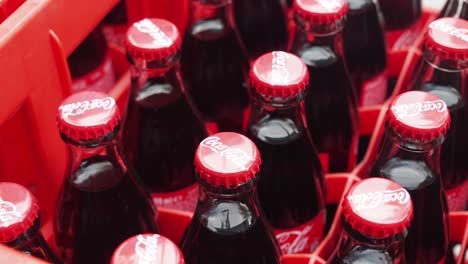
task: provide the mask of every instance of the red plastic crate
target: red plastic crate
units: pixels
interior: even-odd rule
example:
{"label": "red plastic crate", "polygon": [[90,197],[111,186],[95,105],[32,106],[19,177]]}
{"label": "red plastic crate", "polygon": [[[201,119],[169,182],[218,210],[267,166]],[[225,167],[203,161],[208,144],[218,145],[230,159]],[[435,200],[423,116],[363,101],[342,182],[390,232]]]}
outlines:
{"label": "red plastic crate", "polygon": [[[0,82],[2,86],[0,113],[0,181],[11,181],[19,183],[29,188],[40,201],[43,233],[53,246],[52,225],[51,220],[59,187],[61,185],[67,162],[67,154],[66,149],[58,134],[55,124],[56,109],[65,96],[71,93],[71,80],[66,61],[67,57],[119,0],[83,0],[79,1],[61,0],[4,0],[0,0],[0,10],[5,10],[5,16],[9,15],[0,25],[0,65],[1,69]],[[327,203],[338,204],[343,194],[358,178],[359,173],[365,166],[377,144],[376,140],[382,131],[385,105],[360,109],[361,122],[360,135],[373,135],[368,152],[364,160],[352,174],[333,174],[327,175],[328,192]],[[144,17],[161,17],[171,19],[183,33],[187,23],[188,0],[127,0],[129,20],[134,21]],[[284,264],[308,264],[324,263],[335,248],[341,230],[339,218],[342,210],[338,207],[333,225],[324,240],[313,254],[286,255]],[[395,96],[407,82],[413,67],[420,54],[416,48],[389,50],[389,68],[390,76],[399,77],[394,93]],[[123,112],[126,107],[130,76],[123,48],[111,44],[110,48],[118,81],[110,93],[116,99]],[[190,219],[190,215],[160,208],[160,222],[162,233],[177,242]],[[451,232],[452,240],[461,242],[463,250],[467,248],[468,240],[468,212],[451,214]],[[25,263],[38,264],[43,262],[0,245],[0,263]],[[425,25],[435,18],[434,12],[425,12],[420,23]],[[405,32],[386,34],[390,44],[393,48],[392,39]],[[414,47],[418,47],[422,39],[422,35],[417,35]]]}

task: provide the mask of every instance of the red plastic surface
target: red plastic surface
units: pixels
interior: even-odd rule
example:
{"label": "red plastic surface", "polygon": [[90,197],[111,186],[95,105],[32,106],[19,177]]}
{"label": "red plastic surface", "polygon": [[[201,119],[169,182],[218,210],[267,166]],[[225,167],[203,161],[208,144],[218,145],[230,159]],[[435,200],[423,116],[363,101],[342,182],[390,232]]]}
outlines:
{"label": "red plastic surface", "polygon": [[[0,181],[12,181],[23,185],[33,192],[40,202],[43,233],[53,246],[51,217],[53,213],[58,190],[63,178],[67,161],[66,149],[58,134],[55,121],[56,111],[60,103],[71,91],[71,80],[67,65],[66,58],[119,0],[83,0],[79,1],[59,0],[32,0],[24,2],[20,0],[0,0],[0,8],[8,7],[7,17],[0,25],[0,82],[2,86],[0,96]],[[420,56],[419,47],[423,39],[421,26],[416,26],[417,30],[411,29],[405,32],[394,32],[386,34],[389,41],[389,68],[390,76],[395,77],[399,76],[394,92],[395,96],[405,87],[417,60]],[[360,131],[362,135],[373,135],[366,158],[352,174],[331,174],[327,176],[328,191],[327,196],[328,203],[338,204],[345,190],[358,179],[359,174],[375,151],[378,137],[382,134],[384,115],[388,100],[384,105],[360,109],[361,123]],[[130,23],[146,17],[158,17],[172,20],[183,33],[187,24],[188,0],[126,0]],[[284,264],[313,264],[324,263],[335,248],[339,237],[341,208],[339,206],[331,229],[313,254],[287,255],[284,259]],[[116,99],[121,111],[125,111],[128,96],[130,75],[124,52],[121,47],[111,44],[111,53],[118,80],[110,94]],[[190,215],[160,208],[160,221],[162,234],[176,241],[181,237],[184,228],[190,220]],[[451,213],[451,239],[462,243],[462,248],[466,250],[468,242],[468,212]],[[27,264],[39,264],[43,262],[0,245],[0,263]],[[435,18],[435,12],[425,12],[419,24],[425,26]],[[411,45],[394,45],[399,38],[410,35]],[[458,264],[463,263],[460,257]]]}

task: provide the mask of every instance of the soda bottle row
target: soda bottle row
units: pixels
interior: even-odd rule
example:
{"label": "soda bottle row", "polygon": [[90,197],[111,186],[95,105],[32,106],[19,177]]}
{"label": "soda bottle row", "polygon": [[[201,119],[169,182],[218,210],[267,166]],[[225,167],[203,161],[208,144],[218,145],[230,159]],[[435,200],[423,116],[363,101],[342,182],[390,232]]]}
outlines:
{"label": "soda bottle row", "polygon": [[440,174],[442,178],[442,183],[447,194],[449,209],[453,211],[462,211],[468,209],[468,168],[464,158],[468,155],[466,146],[468,145],[465,135],[468,128],[468,99],[466,91],[466,83],[468,42],[465,33],[457,34],[455,32],[464,32],[468,27],[468,22],[457,18],[441,18],[431,23],[427,30],[421,58],[417,63],[409,81],[402,91],[416,90],[428,92],[438,97],[449,109],[452,122],[451,128],[447,130],[445,143],[441,145],[440,162]]}
{"label": "soda bottle row", "polygon": [[[368,106],[382,103],[387,96],[387,69],[385,40],[379,17],[379,4],[368,0],[303,1],[297,0],[290,9],[294,15],[289,15],[284,1],[234,1],[222,0],[209,2],[194,0],[190,2],[189,24],[183,38],[180,64],[182,85],[190,92],[195,107],[199,109],[201,121],[210,123],[213,131],[244,131],[249,111],[246,86],[250,66],[249,62],[270,51],[279,50],[289,50],[302,58],[313,72],[310,84],[306,98],[306,114],[308,126],[327,172],[337,172],[350,171],[356,163],[358,118],[357,109],[358,105]],[[113,85],[101,85],[102,79],[113,80],[113,74],[103,74],[104,69],[112,69],[112,65],[104,62],[108,48],[102,41],[102,33],[99,27],[69,58],[71,73],[77,83],[82,72],[95,76],[83,79],[94,80],[103,92]],[[121,1],[105,20],[104,32],[112,31],[108,25],[121,25],[127,22],[125,3]],[[288,19],[295,21],[296,28],[292,34],[288,34]],[[342,121],[330,123],[325,117],[336,118]],[[86,49],[94,44],[94,48],[90,53]],[[87,57],[94,58],[94,61],[86,62]],[[91,69],[100,68],[92,74],[89,73]],[[323,123],[319,130],[317,123]],[[83,61],[73,61],[74,57]],[[345,96],[335,96],[338,92]],[[97,89],[89,84],[90,89]]]}
{"label": "soda bottle row", "polygon": [[[310,253],[322,239],[324,220],[323,175],[313,145],[306,144],[310,139],[303,131],[304,119],[300,112],[301,96],[306,86],[307,74],[305,63],[292,54],[282,53],[284,71],[277,73],[277,54],[273,52],[260,57],[253,66],[251,86],[253,98],[260,106],[252,111],[264,117],[253,126],[251,138],[230,132],[218,133],[202,140],[195,153],[195,174],[199,183],[198,203],[192,221],[179,245],[188,263],[217,263],[222,257],[229,263],[279,263],[281,253]],[[138,175],[127,160],[119,145],[120,113],[113,99],[102,93],[89,91],[74,94],[65,100],[59,108],[57,123],[62,138],[67,143],[71,153],[69,172],[64,180],[54,221],[54,229],[60,258],[67,263],[108,263],[120,243],[132,236],[147,233],[158,233],[156,209]],[[390,260],[404,257],[409,263],[442,263],[447,253],[448,245],[448,213],[445,193],[441,185],[439,149],[450,124],[450,113],[445,102],[428,92],[413,91],[397,96],[388,110],[387,131],[383,137],[380,150],[369,175],[391,179],[400,185],[381,194],[376,194],[367,201],[362,198],[346,198],[359,206],[370,206],[370,212],[376,211],[373,203],[390,202],[407,203],[410,197],[414,204],[414,219],[410,225],[408,220],[389,229],[399,231],[394,234],[369,229],[360,230],[362,223],[351,227],[372,238],[394,237],[403,232],[401,228],[408,228],[407,238],[404,244],[404,253],[389,253]],[[282,143],[287,147],[275,152],[275,143]],[[307,166],[288,175],[290,170],[302,164]],[[315,156],[316,163],[311,163],[300,159]],[[274,81],[286,76],[281,85],[271,85]],[[370,215],[378,218],[387,216],[382,212]],[[349,221],[345,202],[344,217]],[[336,257],[342,257],[349,253],[340,252]],[[390,210],[390,217],[399,216]],[[369,186],[380,186],[376,182]]]}
{"label": "soda bottle row", "polygon": [[[200,184],[199,201],[194,215],[180,243],[186,263],[219,263],[219,259],[224,259],[223,263],[280,263],[280,249],[258,196],[256,185],[261,167],[261,153],[252,141],[240,134],[226,132],[216,134],[203,140],[195,153],[195,171]],[[419,238],[415,248],[411,247],[411,234],[423,235],[428,229],[424,221],[413,221],[413,200],[415,218],[422,213],[445,216],[446,212],[437,212],[436,202],[429,197],[428,187],[417,192],[408,192],[405,188],[411,191],[412,186],[404,187],[395,182],[380,178],[369,178],[358,183],[349,190],[343,201],[343,231],[340,242],[328,263],[352,263],[365,260],[382,263],[411,263],[443,263],[431,257],[439,248],[437,239],[431,242],[435,247],[426,248],[422,241],[429,241]],[[78,243],[87,237],[74,232],[73,247],[68,249],[68,253],[77,251],[86,252],[86,248],[93,247],[98,258],[106,254],[106,245],[113,243],[119,245],[111,254],[98,261],[88,258],[84,260],[74,253],[75,257],[64,263],[110,263],[132,263],[137,260],[152,263],[184,263],[180,252],[171,242],[155,234],[138,234],[128,239],[123,239],[100,232],[91,232],[92,238],[99,243],[90,244]],[[27,244],[17,249],[27,252],[35,248],[37,256],[59,263],[49,250],[38,230],[37,205],[34,198],[26,189],[15,184],[1,183],[0,190],[2,197],[2,237],[13,246]],[[432,108],[423,107],[421,111],[407,116],[409,110],[415,110],[413,105],[437,98],[425,92],[408,92],[397,98],[392,105],[388,115],[389,126],[395,133],[424,138],[421,133],[434,132],[436,125],[442,134],[449,123],[449,113],[443,103]],[[120,223],[130,225],[124,227],[132,233],[131,222],[121,218],[122,213],[109,211],[107,215],[97,214],[94,222],[80,222],[81,229],[95,231],[92,227],[109,218],[116,222],[111,228],[118,227]],[[94,102],[81,114],[82,128],[91,120],[104,116],[109,117],[108,105]],[[100,93],[84,92],[67,99],[60,109],[62,115],[74,98],[80,100],[86,95],[100,99]],[[76,208],[78,214],[93,216],[94,208]],[[432,175],[432,186],[440,180],[437,175]],[[418,122],[429,122],[428,128],[421,128]],[[432,202],[428,208],[421,201]],[[93,190],[102,194],[109,190]],[[429,262],[415,257],[429,258]],[[416,121],[416,125],[408,125],[412,121]],[[119,203],[115,206],[129,207]],[[411,154],[406,161],[411,162]],[[321,228],[311,225],[312,229]],[[127,196],[139,196],[134,193]],[[403,129],[410,129],[413,134]],[[132,180],[139,180],[136,175]],[[135,219],[142,217],[135,215]]]}

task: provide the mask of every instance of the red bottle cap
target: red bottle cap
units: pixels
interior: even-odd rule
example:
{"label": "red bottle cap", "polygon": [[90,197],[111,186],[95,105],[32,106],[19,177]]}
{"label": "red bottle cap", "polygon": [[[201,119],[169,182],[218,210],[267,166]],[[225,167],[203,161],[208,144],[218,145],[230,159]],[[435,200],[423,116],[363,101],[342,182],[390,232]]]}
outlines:
{"label": "red bottle cap", "polygon": [[461,60],[468,60],[468,22],[462,19],[454,18],[441,18],[431,23],[425,37],[425,45],[430,51],[436,55],[446,59]]}
{"label": "red bottle cap", "polygon": [[292,54],[280,51],[276,51],[274,52],[268,53],[258,58],[254,63],[252,68],[251,68],[249,81],[251,87],[257,90],[257,92],[263,95],[275,97],[288,97],[293,96],[306,89],[309,81],[309,73],[307,67],[301,59]]}
{"label": "red bottle cap", "polygon": [[241,184],[247,183],[249,180],[253,179],[260,169],[261,161],[260,154],[256,146],[251,140],[244,136],[233,132],[224,132],[216,134],[205,139],[201,142],[196,152],[194,161],[196,169],[201,178],[214,185],[228,187],[236,187]]}
{"label": "red bottle cap", "polygon": [[389,125],[402,137],[420,141],[431,141],[441,137],[445,134],[450,126],[450,115],[446,105],[440,98],[427,92],[417,91],[412,91],[401,94],[394,99],[388,111],[387,118]]}
{"label": "red bottle cap", "polygon": [[119,110],[114,99],[106,94],[100,92],[88,91],[84,91],[72,95],[65,99],[58,109],[57,125],[61,133],[65,135],[71,139],[76,141],[94,139],[104,136],[113,131],[120,122],[120,115]]}
{"label": "red bottle cap", "polygon": [[385,238],[403,232],[405,228],[410,226],[413,215],[413,205],[409,193],[402,187],[398,184],[390,180],[382,178],[368,178],[357,183],[349,190],[343,201],[343,215],[347,223],[355,230],[362,234],[376,238]]}
{"label": "red bottle cap", "polygon": [[25,232],[34,225],[34,221],[38,218],[39,207],[36,198],[24,187],[16,183],[2,182],[0,185],[0,243],[6,243],[12,241]]}
{"label": "red bottle cap", "polygon": [[148,264],[185,264],[183,256],[179,248],[170,240],[157,234],[140,234],[132,237],[123,242],[115,251],[110,264],[139,264],[143,263]]}
{"label": "red bottle cap", "polygon": [[147,60],[160,60],[172,55],[179,51],[181,44],[181,38],[178,30],[174,24],[164,19],[150,19],[146,18],[134,23],[128,30],[126,36],[126,49],[130,56]]}
{"label": "red bottle cap", "polygon": [[348,5],[346,0],[294,0],[294,9],[297,14],[302,17],[307,21],[314,24],[324,24],[335,23],[342,19],[346,16],[348,9]]}

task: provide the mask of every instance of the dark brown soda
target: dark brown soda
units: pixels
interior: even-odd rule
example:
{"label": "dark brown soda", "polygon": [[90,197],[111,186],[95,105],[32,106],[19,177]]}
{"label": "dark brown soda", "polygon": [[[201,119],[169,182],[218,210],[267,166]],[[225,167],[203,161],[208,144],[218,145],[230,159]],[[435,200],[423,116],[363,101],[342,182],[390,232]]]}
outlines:
{"label": "dark brown soda", "polygon": [[305,107],[307,124],[314,143],[320,153],[327,153],[329,161],[328,172],[345,172],[351,170],[355,163],[349,159],[355,159],[357,150],[357,108],[352,85],[347,73],[342,59],[337,54],[327,47],[317,46],[306,46],[298,52],[298,53],[308,67],[310,75],[310,82],[307,95],[305,99]]}
{"label": "dark brown soda", "polygon": [[345,27],[343,31],[344,51],[346,62],[351,78],[354,83],[358,100],[362,103],[362,93],[361,89],[365,82],[374,78],[379,75],[384,74],[387,66],[386,47],[384,34],[378,18],[378,11],[375,3],[371,0],[348,0],[349,9]]}
{"label": "dark brown soda", "polygon": [[179,84],[177,70],[174,68],[161,77],[155,77],[147,80],[145,84],[138,84],[137,78],[132,81],[134,88],[129,100],[127,115],[127,119],[123,136],[123,143],[125,147],[127,157],[151,192],[160,193],[176,191],[192,185],[196,182],[193,172],[193,159],[195,151],[202,139],[206,137],[207,133],[197,114],[191,107],[189,98],[184,95]]}
{"label": "dark brown soda", "polygon": [[158,232],[158,228],[155,222],[156,218],[155,211],[147,194],[137,185],[135,178],[130,176],[128,171],[123,171],[115,159],[98,155],[82,161],[80,165],[64,183],[59,199],[60,206],[56,213],[55,229],[57,244],[60,249],[61,256],[66,263],[83,264],[96,264],[109,263],[114,250],[126,239],[137,234]]}
{"label": "dark brown soda", "polygon": [[[268,246],[272,243],[264,243],[271,238],[265,231],[265,226],[263,220],[258,219],[251,223],[249,221],[240,219],[237,221],[242,221],[239,225],[233,226],[219,224],[223,226],[222,228],[210,227],[205,226],[207,223],[200,223],[196,217],[185,233],[194,235],[190,236],[185,236],[180,244],[187,264],[217,264],[221,263],[226,264],[279,264],[275,255],[275,248]],[[232,217],[244,217],[240,215],[229,216]],[[198,243],[198,241],[203,241],[203,243]]]}
{"label": "dark brown soda", "polygon": [[242,131],[244,112],[248,104],[248,96],[245,84],[245,79],[249,69],[249,61],[234,29],[221,19],[207,19],[195,22],[186,33],[182,46],[181,69],[186,82],[186,86],[193,98],[196,106],[207,121],[217,122],[219,131],[231,131],[238,132]]}
{"label": "dark brown soda", "polygon": [[248,135],[256,145],[262,155],[262,163],[258,186],[259,198],[266,217],[275,229],[287,229],[299,226],[313,219],[324,211],[325,198],[321,164],[313,146],[304,134],[297,133],[296,128],[286,121],[273,120],[267,124],[263,124],[258,130],[256,136]]}
{"label": "dark brown soda", "polygon": [[[450,111],[451,122],[452,124],[447,133],[445,142],[442,146],[441,155],[441,168],[444,187],[447,191],[447,195],[451,194],[451,190],[462,185],[468,181],[468,162],[465,161],[468,156],[468,127],[468,110],[466,94],[461,94],[460,91],[448,85],[439,85],[435,83],[425,83],[420,90],[436,95],[444,101]],[[468,210],[468,201],[465,201],[459,210]],[[454,78],[455,83],[460,81]],[[442,82],[449,84],[446,80]],[[448,198],[450,204],[452,199]]]}
{"label": "dark brown soda", "polygon": [[422,0],[378,0],[380,7],[384,17],[385,23],[385,28],[388,30],[397,30],[404,29],[410,26],[416,22],[421,16],[422,10]]}
{"label": "dark brown soda", "polygon": [[437,263],[445,257],[449,241],[448,234],[442,231],[448,231],[448,218],[446,205],[447,205],[445,194],[441,185],[441,180],[428,166],[425,160],[421,160],[421,154],[415,154],[415,157],[411,157],[411,154],[406,154],[410,156],[400,157],[395,157],[382,164],[378,162],[374,167],[370,175],[374,175],[384,177],[392,180],[398,183],[408,191],[413,202],[414,208],[414,217],[411,224],[405,244],[405,252],[407,263],[422,264],[432,264]]}
{"label": "dark brown soda", "polygon": [[288,41],[287,12],[284,0],[237,0],[233,2],[234,12],[236,20],[236,24],[247,51],[250,58],[254,59],[270,51],[278,51],[287,49]]}
{"label": "dark brown soda", "polygon": [[212,185],[200,179],[200,188],[199,199],[196,211],[179,244],[187,264],[240,264],[280,264],[280,251],[271,228],[264,217],[258,201],[255,180],[244,183],[233,189],[228,189],[224,187]]}

